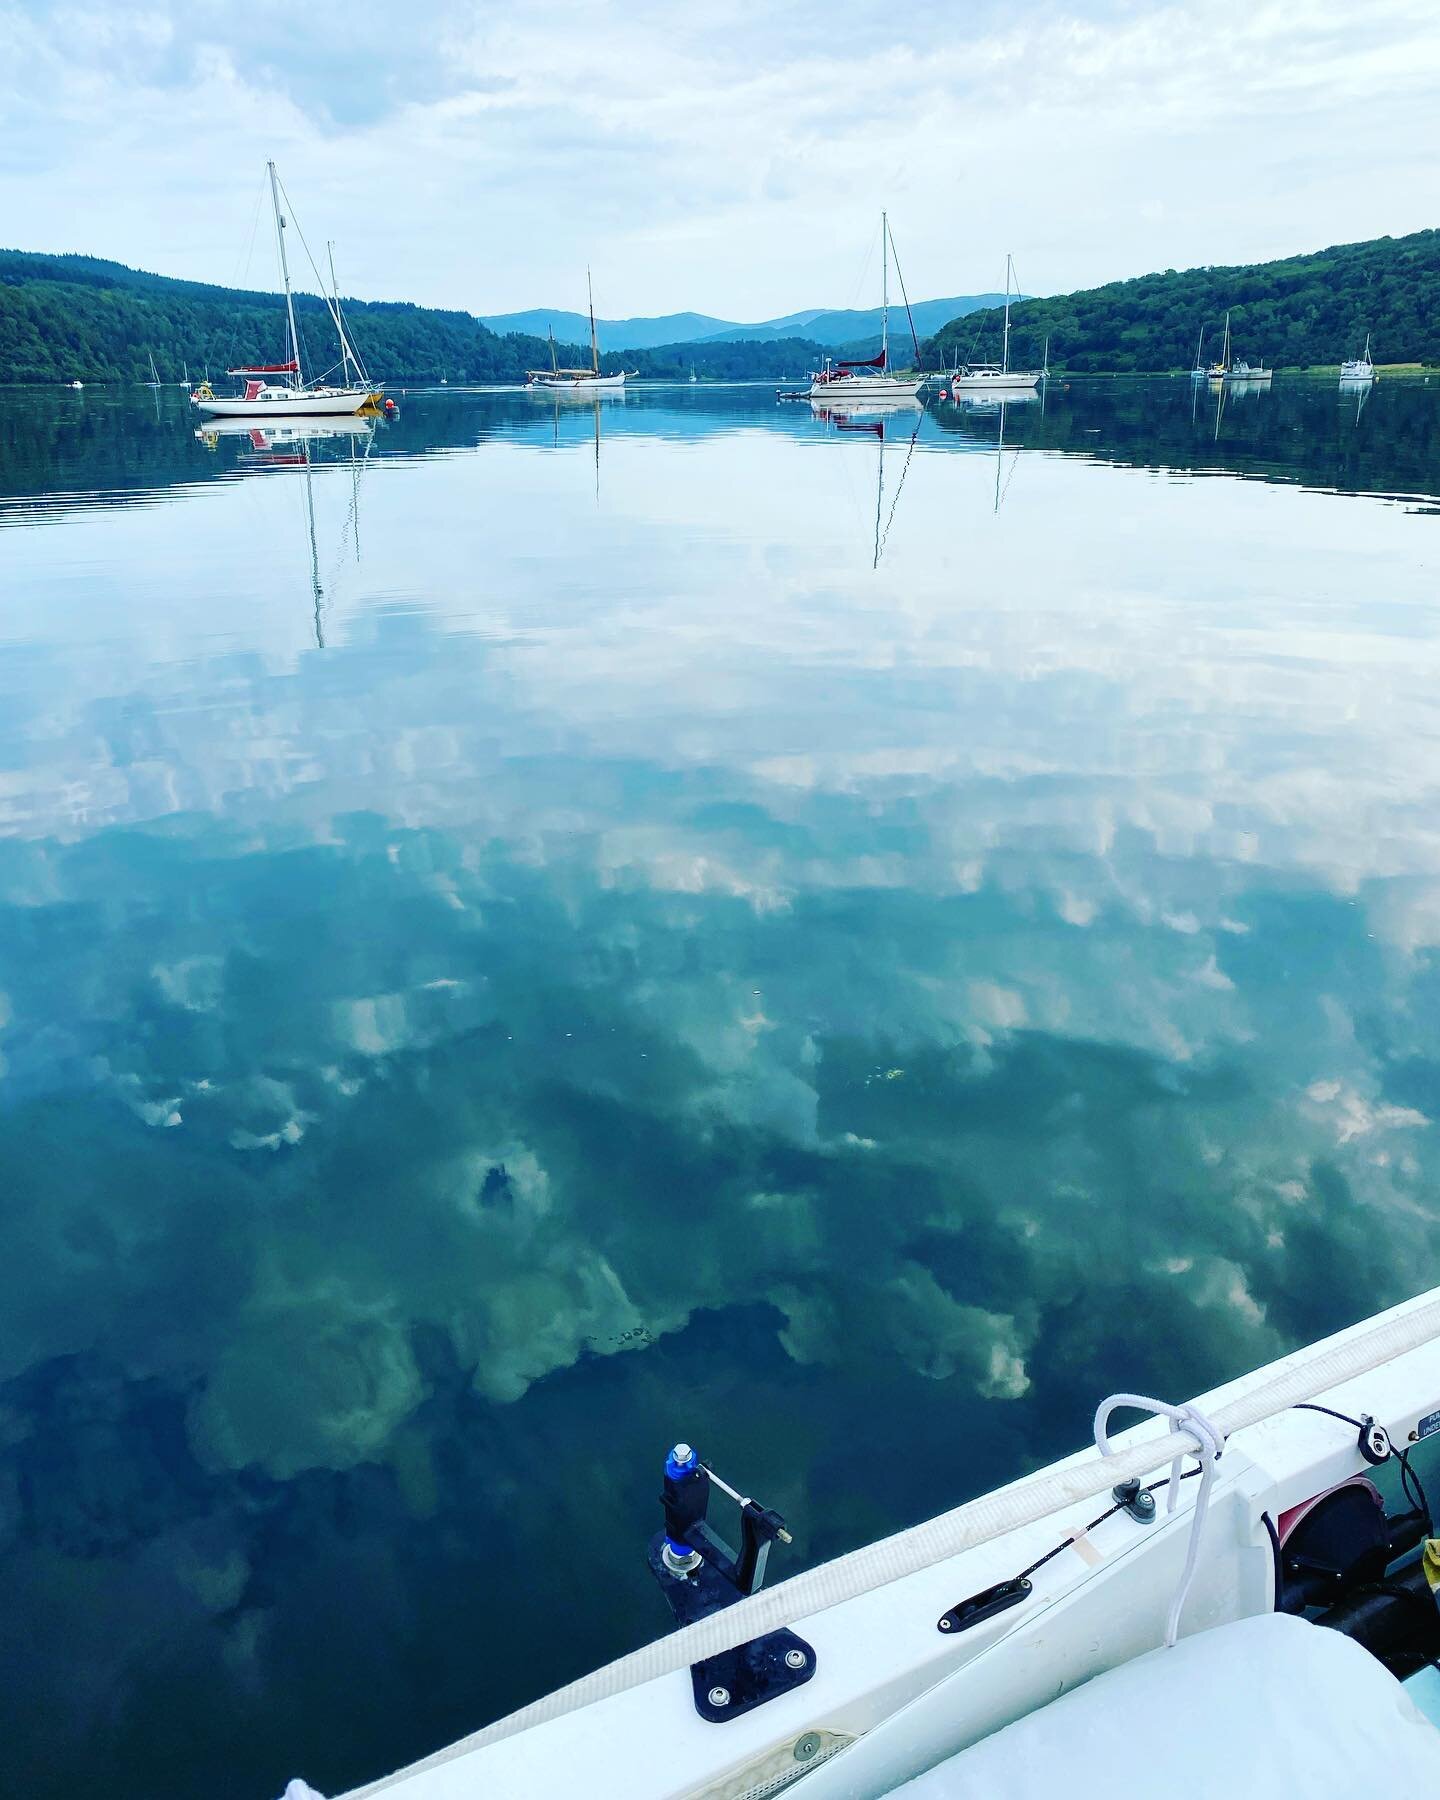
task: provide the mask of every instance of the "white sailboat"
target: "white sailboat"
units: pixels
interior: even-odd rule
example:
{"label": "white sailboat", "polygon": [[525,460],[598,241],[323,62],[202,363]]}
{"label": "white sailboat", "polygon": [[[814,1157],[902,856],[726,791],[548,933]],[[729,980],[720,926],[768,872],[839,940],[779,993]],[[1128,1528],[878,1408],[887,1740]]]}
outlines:
{"label": "white sailboat", "polygon": [[552,369],[527,371],[527,386],[538,389],[592,392],[623,389],[626,378],[626,371],[604,376],[600,370],[591,273],[587,267],[587,287],[592,355],[591,369],[558,367],[552,327],[550,334]]}
{"label": "white sailboat", "polygon": [[809,398],[826,402],[914,400],[923,384],[923,378],[899,378],[889,374],[888,319],[888,271],[891,240],[887,215],[882,212],[882,346],[878,356],[867,361],[827,361],[824,369],[812,375]]}
{"label": "white sailboat", "polygon": [[1364,352],[1362,358],[1343,360],[1340,366],[1339,376],[1341,383],[1369,382],[1375,380],[1375,369],[1371,359],[1370,344],[1370,337],[1367,332]]}
{"label": "white sailboat", "polygon": [[1013,258],[1007,253],[1002,361],[1000,365],[988,364],[964,364],[951,373],[951,391],[959,393],[1002,393],[1037,389],[1044,378],[1044,370],[1012,370],[1009,365],[1010,317],[1013,264]]}
{"label": "white sailboat", "polygon": [[287,222],[280,205],[279,185],[274,161],[267,163],[278,253],[285,294],[288,357],[283,363],[242,365],[226,371],[245,380],[243,393],[233,396],[216,396],[207,380],[191,394],[191,402],[204,414],[220,417],[274,417],[348,415],[379,403],[382,391],[370,382],[348,338],[338,300],[318,284],[338,334],[342,355],[342,385],[305,381],[295,315],[285,236]]}

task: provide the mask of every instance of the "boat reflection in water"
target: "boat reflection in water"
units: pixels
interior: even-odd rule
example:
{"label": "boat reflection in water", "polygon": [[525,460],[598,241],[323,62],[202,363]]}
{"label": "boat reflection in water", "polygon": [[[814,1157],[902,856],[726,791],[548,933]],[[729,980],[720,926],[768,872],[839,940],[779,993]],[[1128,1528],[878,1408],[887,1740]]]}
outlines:
{"label": "boat reflection in water", "polygon": [[[858,433],[872,435],[878,440],[877,487],[871,568],[877,568],[883,555],[925,412],[918,400],[902,397],[868,400],[812,402],[812,414],[838,433]],[[902,423],[910,425],[906,455],[883,528],[881,523],[884,497],[884,467],[887,424],[891,426],[890,436],[897,436]]]}
{"label": "boat reflection in water", "polygon": [[1000,393],[941,390],[939,398],[966,413],[1004,416],[1004,409],[1041,403],[1043,397],[1041,388],[1032,388]]}
{"label": "boat reflection in water", "polygon": [[[303,469],[315,647],[324,649],[325,590],[321,580],[314,504],[313,473],[317,462],[350,467],[352,492],[335,568],[353,552],[354,562],[360,561],[359,510],[361,480],[374,441],[376,418],[351,414],[340,418],[290,420],[283,424],[261,424],[245,419],[209,419],[194,435],[211,450],[218,449],[221,438],[248,439],[249,452],[239,459],[248,465]],[[325,456],[322,449],[327,442],[339,450],[343,442],[348,454]]]}

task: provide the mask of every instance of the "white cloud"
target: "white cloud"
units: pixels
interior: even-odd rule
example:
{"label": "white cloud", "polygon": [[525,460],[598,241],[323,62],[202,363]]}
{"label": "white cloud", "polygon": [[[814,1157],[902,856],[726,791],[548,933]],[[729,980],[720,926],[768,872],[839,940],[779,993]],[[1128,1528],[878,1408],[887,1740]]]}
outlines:
{"label": "white cloud", "polygon": [[[391,10],[372,1],[310,8],[162,1],[140,11],[12,6],[0,13],[0,194],[13,240],[31,248],[80,249],[207,280],[241,276],[263,158],[277,156],[314,236],[338,238],[346,280],[358,293],[493,310],[578,299],[584,263],[594,263],[603,310],[614,314],[693,307],[750,318],[811,304],[872,303],[866,254],[882,204],[891,208],[914,295],[994,287],[1009,246],[1029,286],[1047,292],[1152,268],[1286,253],[1369,232],[1431,224],[1430,99],[1440,61],[1440,15],[1417,0],[1381,0],[1357,31],[1353,10],[1333,0],[1298,5],[1028,6],[970,12],[962,42],[949,9],[921,6],[903,18],[858,5],[722,6],[682,18],[650,4],[446,6],[395,31]],[[256,254],[248,278],[268,279],[268,257]]]}

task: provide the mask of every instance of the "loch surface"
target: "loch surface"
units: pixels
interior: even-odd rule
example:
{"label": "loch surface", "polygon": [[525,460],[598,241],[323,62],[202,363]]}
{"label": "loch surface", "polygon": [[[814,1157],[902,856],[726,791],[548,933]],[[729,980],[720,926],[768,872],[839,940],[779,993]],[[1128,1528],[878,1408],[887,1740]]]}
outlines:
{"label": "loch surface", "polygon": [[604,402],[451,391],[401,396],[399,419],[357,433],[200,434],[182,394],[11,391],[0,430],[0,1786],[29,1800],[271,1800],[295,1774],[329,1795],[423,1753],[667,1628],[644,1558],[666,1445],[683,1436],[795,1531],[780,1574],[913,1522],[1084,1442],[1096,1400],[1118,1386],[1180,1398],[1440,1280],[1440,384],[1383,379],[1367,397],[1285,379],[1219,400],[1184,381],[1055,383],[1044,404],[831,417],[758,388],[653,388]]}

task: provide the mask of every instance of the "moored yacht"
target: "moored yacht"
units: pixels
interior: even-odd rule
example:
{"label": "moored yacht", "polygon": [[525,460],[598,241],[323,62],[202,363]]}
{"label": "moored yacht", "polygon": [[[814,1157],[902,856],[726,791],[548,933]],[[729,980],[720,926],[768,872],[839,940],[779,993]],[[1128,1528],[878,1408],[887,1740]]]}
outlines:
{"label": "moored yacht", "polygon": [[277,364],[241,364],[226,371],[244,380],[240,395],[216,396],[208,380],[201,382],[190,398],[200,412],[217,417],[278,417],[352,414],[379,403],[383,391],[370,382],[347,335],[338,296],[319,286],[338,335],[341,352],[342,384],[305,380],[285,240],[287,222],[280,205],[279,184],[274,161],[267,163],[278,253],[285,294],[287,359]]}
{"label": "moored yacht", "polygon": [[[893,401],[914,400],[924,383],[922,376],[912,379],[893,376],[889,373],[888,294],[888,273],[891,239],[887,214],[882,213],[882,342],[879,354],[872,359],[831,361],[828,357],[822,370],[813,373],[808,393],[811,400],[836,401]],[[918,362],[919,352],[912,319],[911,332]]]}
{"label": "moored yacht", "polygon": [[1368,382],[1375,379],[1375,369],[1371,359],[1370,344],[1370,337],[1367,332],[1364,351],[1362,358],[1343,360],[1340,366],[1339,376],[1341,383]]}
{"label": "moored yacht", "polygon": [[1230,313],[1226,312],[1221,357],[1218,362],[1211,364],[1207,374],[1212,381],[1243,383],[1267,383],[1272,379],[1273,371],[1261,365],[1250,365],[1246,360],[1233,358],[1230,325]]}
{"label": "moored yacht", "polygon": [[598,339],[593,301],[593,288],[590,272],[587,267],[587,287],[592,355],[591,368],[563,368],[558,365],[553,327],[549,334],[552,369],[527,371],[526,385],[531,388],[591,392],[623,390],[627,372],[621,371],[608,375],[601,374],[598,351]]}
{"label": "moored yacht", "polygon": [[1044,378],[1044,370],[1012,370],[1009,365],[1011,291],[1014,259],[1007,252],[1006,267],[1006,290],[1001,364],[969,363],[957,366],[950,378],[951,392],[957,395],[985,393],[997,395],[1037,389]]}

